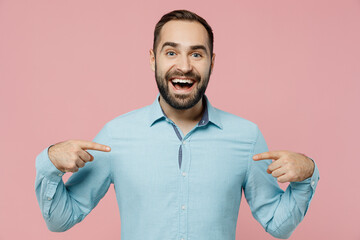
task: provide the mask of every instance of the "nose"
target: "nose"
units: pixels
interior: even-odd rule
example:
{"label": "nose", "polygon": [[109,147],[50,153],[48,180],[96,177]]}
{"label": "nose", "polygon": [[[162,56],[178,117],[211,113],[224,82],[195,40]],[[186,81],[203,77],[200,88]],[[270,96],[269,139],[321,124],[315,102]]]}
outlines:
{"label": "nose", "polygon": [[177,67],[177,69],[185,73],[190,72],[192,69],[191,61],[190,61],[188,57],[189,56],[183,55],[182,56],[178,58]]}

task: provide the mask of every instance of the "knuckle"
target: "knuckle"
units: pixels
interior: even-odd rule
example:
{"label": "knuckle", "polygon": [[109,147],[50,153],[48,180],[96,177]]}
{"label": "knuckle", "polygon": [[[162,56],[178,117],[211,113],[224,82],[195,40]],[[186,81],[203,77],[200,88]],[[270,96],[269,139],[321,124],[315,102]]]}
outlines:
{"label": "knuckle", "polygon": [[74,140],[69,140],[65,142],[71,146],[75,146],[76,145],[76,141]]}
{"label": "knuckle", "polygon": [[82,154],[81,150],[77,149],[76,151],[75,149],[75,153],[78,157],[79,156]]}
{"label": "knuckle", "polygon": [[291,152],[286,150],[284,150],[280,152],[283,153],[281,154],[288,156],[292,153]]}
{"label": "knuckle", "polygon": [[296,173],[295,175],[294,171],[290,171],[289,174],[288,172],[289,178],[294,179],[296,177]]}
{"label": "knuckle", "polygon": [[278,180],[280,183],[284,183],[288,181],[288,177],[284,176],[282,176],[278,178]]}
{"label": "knuckle", "polygon": [[75,140],[71,140],[70,144],[74,149],[78,149],[79,147],[79,145],[77,141]]}
{"label": "knuckle", "polygon": [[67,165],[67,169],[73,169],[77,167],[75,163],[76,162],[72,162]]}

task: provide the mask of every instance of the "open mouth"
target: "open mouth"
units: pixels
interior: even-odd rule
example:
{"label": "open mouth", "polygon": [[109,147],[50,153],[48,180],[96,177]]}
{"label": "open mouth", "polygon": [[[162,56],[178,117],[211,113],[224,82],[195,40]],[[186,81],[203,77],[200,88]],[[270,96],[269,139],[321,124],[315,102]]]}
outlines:
{"label": "open mouth", "polygon": [[188,90],[192,89],[193,86],[195,82],[193,79],[174,78],[173,78],[169,80],[173,86],[176,90]]}

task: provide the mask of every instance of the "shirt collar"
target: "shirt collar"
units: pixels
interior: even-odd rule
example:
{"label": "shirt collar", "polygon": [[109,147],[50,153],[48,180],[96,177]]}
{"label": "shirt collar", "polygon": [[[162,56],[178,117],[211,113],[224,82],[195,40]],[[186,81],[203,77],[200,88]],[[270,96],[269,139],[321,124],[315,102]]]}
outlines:
{"label": "shirt collar", "polygon": [[[223,128],[218,111],[218,110],[211,105],[206,95],[204,95],[205,106],[205,110],[203,115],[200,121],[199,122],[199,126],[203,126],[209,124],[207,123],[212,123],[221,129]],[[166,120],[167,118],[162,110],[162,109],[159,102],[160,93],[158,93],[156,98],[154,102],[150,105],[149,118],[149,125],[150,127],[154,125],[157,122],[161,120]]]}

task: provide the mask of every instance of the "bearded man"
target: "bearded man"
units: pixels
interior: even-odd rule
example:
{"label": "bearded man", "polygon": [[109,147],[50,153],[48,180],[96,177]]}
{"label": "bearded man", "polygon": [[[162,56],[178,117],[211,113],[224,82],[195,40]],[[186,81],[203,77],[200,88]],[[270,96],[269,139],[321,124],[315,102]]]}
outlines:
{"label": "bearded man", "polygon": [[[185,10],[177,10],[164,15],[155,27],[153,47],[150,51],[150,65],[154,72],[159,93],[154,102],[150,105],[117,117],[108,122],[92,141],[72,140],[57,143],[43,150],[37,157],[36,193],[41,210],[48,227],[52,231],[65,231],[86,217],[106,193],[110,185],[114,185],[121,218],[121,239],[126,240],[186,240],[234,240],[235,236],[239,207],[243,190],[253,215],[266,231],[277,238],[288,238],[305,216],[319,179],[319,173],[314,161],[302,154],[288,151],[269,151],[263,136],[255,123],[213,107],[205,93],[214,66],[215,56],[213,52],[213,31],[206,21],[195,13]],[[65,172],[75,172],[65,184],[62,179]],[[280,188],[277,182],[290,182],[285,192]]]}

